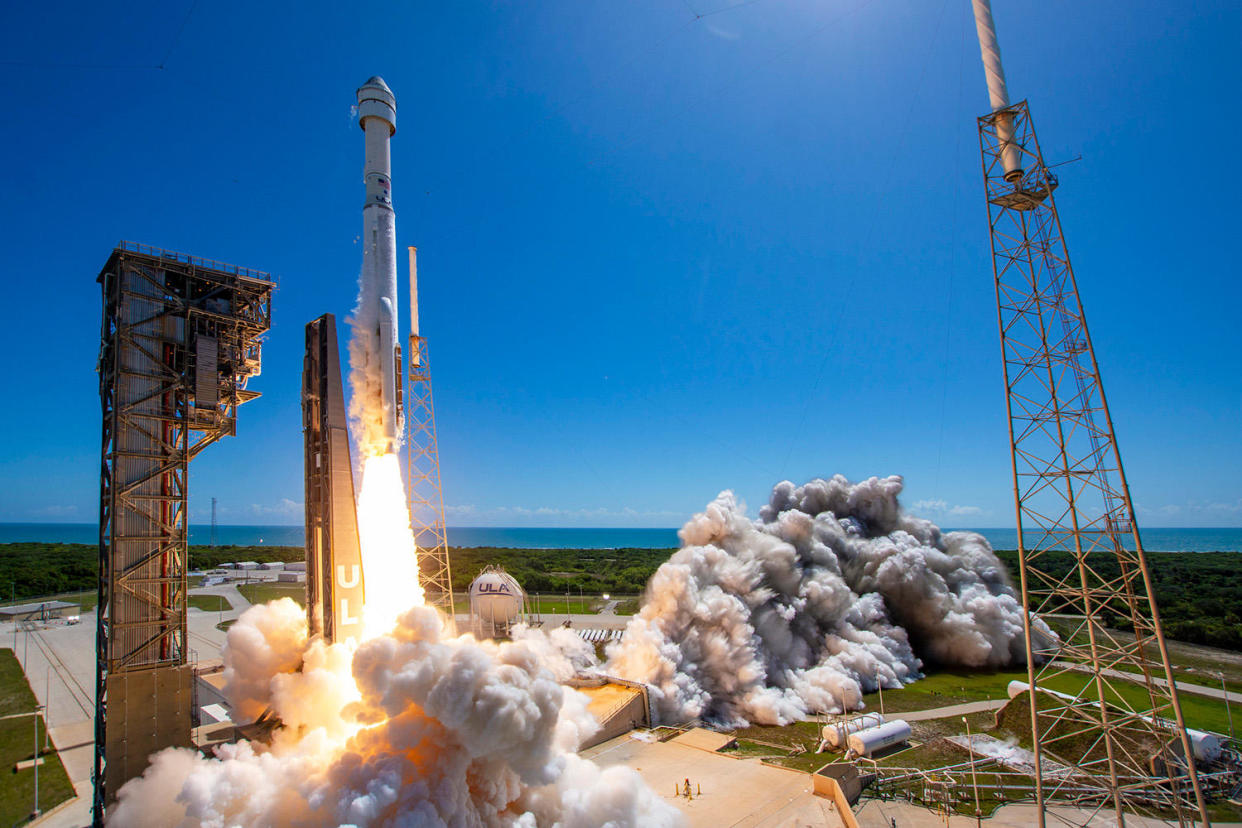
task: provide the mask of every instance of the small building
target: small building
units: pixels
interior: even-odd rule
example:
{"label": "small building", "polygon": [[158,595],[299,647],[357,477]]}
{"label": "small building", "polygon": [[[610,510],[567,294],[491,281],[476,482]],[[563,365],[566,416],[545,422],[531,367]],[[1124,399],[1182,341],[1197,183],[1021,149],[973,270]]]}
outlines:
{"label": "small building", "polygon": [[278,562],[266,562],[261,564],[260,568],[264,570],[283,570],[285,567],[285,563],[276,561]]}
{"label": "small building", "polygon": [[80,605],[63,601],[53,600],[48,601],[3,607],[0,607],[0,620],[7,621],[32,620],[48,620],[80,615]]}
{"label": "small building", "polygon": [[278,573],[277,578],[277,582],[282,583],[305,583],[306,576],[306,572],[283,571]]}
{"label": "small building", "polygon": [[243,561],[236,564],[236,568],[243,570],[255,570],[260,567],[259,563],[254,561]]}
{"label": "small building", "polygon": [[306,561],[295,561],[284,564],[284,571],[291,571],[306,572]]}

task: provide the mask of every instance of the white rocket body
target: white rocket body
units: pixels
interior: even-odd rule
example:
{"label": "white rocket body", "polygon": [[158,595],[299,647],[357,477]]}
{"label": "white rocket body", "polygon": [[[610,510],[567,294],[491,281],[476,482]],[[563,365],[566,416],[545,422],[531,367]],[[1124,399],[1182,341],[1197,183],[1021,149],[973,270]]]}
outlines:
{"label": "white rocket body", "polygon": [[404,428],[401,398],[401,360],[397,322],[397,276],[395,218],[391,195],[390,137],[395,133],[395,97],[381,78],[373,77],[357,90],[359,122],[365,134],[365,176],[366,198],[363,209],[362,301],[374,303],[373,314],[366,315],[376,320],[375,330],[367,343],[367,360],[378,360],[382,409],[382,446],[366,446],[371,451],[396,452],[400,446]]}

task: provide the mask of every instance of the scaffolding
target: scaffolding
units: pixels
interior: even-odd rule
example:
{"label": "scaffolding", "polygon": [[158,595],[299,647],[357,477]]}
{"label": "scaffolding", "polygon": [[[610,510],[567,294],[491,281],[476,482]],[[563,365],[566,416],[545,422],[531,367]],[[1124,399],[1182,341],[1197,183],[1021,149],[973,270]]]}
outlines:
{"label": "scaffolding", "polygon": [[409,390],[406,400],[407,493],[412,530],[419,557],[420,578],[426,604],[442,611],[451,629],[455,629],[454,603],[443,501],[431,379],[426,338],[413,333],[409,339]]}
{"label": "scaffolding", "polygon": [[[1196,814],[1208,825],[1200,783],[1180,707],[1142,545],[1097,364],[1054,199],[1058,181],[1044,163],[1026,101],[1000,108],[978,119],[1007,400],[1030,689],[1028,693],[1036,770],[1036,797],[1043,826],[1046,803],[1072,800],[1092,813],[1111,807],[1121,825],[1128,813],[1193,822]],[[1055,679],[1078,690],[1073,693],[1040,692]],[[1057,625],[1057,637],[1042,632],[1037,617]],[[1054,762],[1070,771],[1048,774],[1045,765]],[[1084,797],[1084,787],[1100,788],[1100,796]]]}
{"label": "scaffolding", "polygon": [[148,756],[163,747],[190,745],[193,717],[193,675],[187,640],[186,604],[188,463],[207,446],[235,431],[238,406],[260,395],[246,387],[250,377],[260,374],[261,337],[270,327],[272,282],[266,273],[124,241],[114,249],[98,277],[103,303],[99,372],[102,419],[94,789],[94,822],[101,826],[105,810],[123,783],[145,771]]}

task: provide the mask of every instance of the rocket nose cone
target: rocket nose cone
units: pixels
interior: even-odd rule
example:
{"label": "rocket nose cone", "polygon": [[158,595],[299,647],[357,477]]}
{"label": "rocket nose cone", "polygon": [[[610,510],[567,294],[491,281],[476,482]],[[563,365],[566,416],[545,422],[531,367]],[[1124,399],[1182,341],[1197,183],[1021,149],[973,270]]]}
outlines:
{"label": "rocket nose cone", "polygon": [[370,87],[380,89],[387,93],[392,94],[390,89],[383,79],[379,76],[373,76],[359,88],[364,89]]}

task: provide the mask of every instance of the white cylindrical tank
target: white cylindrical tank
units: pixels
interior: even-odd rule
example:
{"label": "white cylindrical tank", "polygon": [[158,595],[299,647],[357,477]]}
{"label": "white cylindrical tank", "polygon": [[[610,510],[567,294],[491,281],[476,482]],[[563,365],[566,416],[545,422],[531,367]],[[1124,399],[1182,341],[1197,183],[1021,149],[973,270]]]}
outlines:
{"label": "white cylindrical tank", "polygon": [[1214,734],[1187,728],[1186,732],[1191,744],[1192,752],[1196,761],[1216,761],[1222,753],[1222,746],[1219,737]]}
{"label": "white cylindrical tank", "polygon": [[499,569],[488,569],[481,573],[471,584],[469,588],[472,614],[487,624],[500,626],[509,624],[517,620],[521,614],[524,601],[524,592],[516,580],[510,575]]}
{"label": "white cylindrical tank", "polygon": [[911,728],[905,720],[896,719],[875,727],[849,734],[847,742],[849,748],[856,756],[868,756],[877,751],[907,741],[911,734]]}
{"label": "white cylindrical tank", "polygon": [[829,747],[836,749],[841,749],[845,747],[847,738],[850,734],[875,727],[885,722],[884,716],[878,713],[869,713],[827,725],[822,729],[822,738]]}

